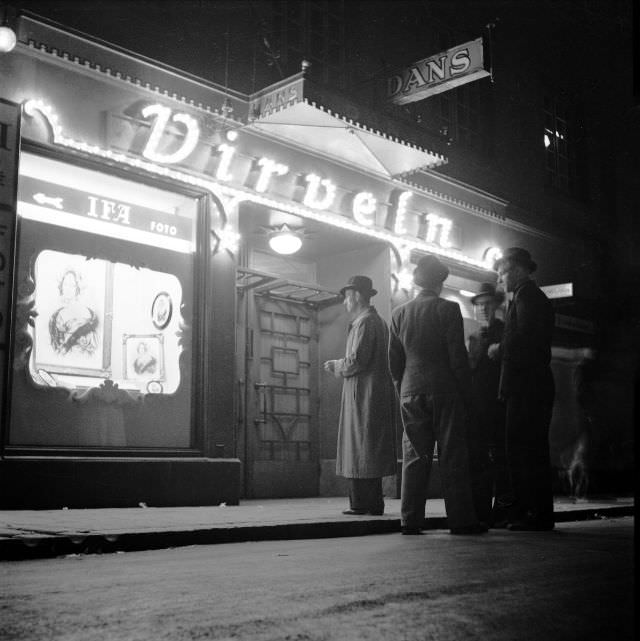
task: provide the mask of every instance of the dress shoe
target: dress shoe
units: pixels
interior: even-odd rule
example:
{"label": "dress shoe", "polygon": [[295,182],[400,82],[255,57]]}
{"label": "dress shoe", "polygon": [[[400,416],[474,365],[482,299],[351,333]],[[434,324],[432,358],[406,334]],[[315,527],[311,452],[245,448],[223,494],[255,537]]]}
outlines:
{"label": "dress shoe", "polygon": [[343,514],[348,515],[362,515],[381,516],[384,512],[384,508],[379,508],[374,510],[349,508],[342,511]]}
{"label": "dress shoe", "polygon": [[454,528],[450,528],[450,533],[454,535],[469,535],[482,534],[488,532],[488,527],[486,523],[482,522],[478,522],[478,523],[471,525]]}
{"label": "dress shoe", "polygon": [[402,525],[401,530],[402,535],[421,535],[422,533],[421,529],[418,527],[403,526]]}
{"label": "dress shoe", "polygon": [[554,529],[554,523],[550,521],[525,519],[521,519],[508,524],[507,529],[511,531],[550,531]]}

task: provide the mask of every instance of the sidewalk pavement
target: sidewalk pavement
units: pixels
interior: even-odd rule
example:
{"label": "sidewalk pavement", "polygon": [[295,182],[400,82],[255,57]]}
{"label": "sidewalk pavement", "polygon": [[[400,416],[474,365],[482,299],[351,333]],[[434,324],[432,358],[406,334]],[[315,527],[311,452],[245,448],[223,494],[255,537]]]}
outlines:
{"label": "sidewalk pavement", "polygon": [[[340,537],[396,532],[400,531],[400,500],[386,499],[385,515],[381,516],[344,516],[341,511],[348,507],[348,500],[342,497],[317,498],[247,500],[236,506],[168,507],[155,508],[144,504],[133,508],[0,511],[0,559],[5,560],[51,557],[73,554],[104,553],[165,548],[189,545],[265,540]],[[634,515],[634,497],[610,497],[579,499],[555,497],[555,522],[561,522]],[[427,503],[426,529],[443,529],[447,527],[443,499],[430,499]]]}

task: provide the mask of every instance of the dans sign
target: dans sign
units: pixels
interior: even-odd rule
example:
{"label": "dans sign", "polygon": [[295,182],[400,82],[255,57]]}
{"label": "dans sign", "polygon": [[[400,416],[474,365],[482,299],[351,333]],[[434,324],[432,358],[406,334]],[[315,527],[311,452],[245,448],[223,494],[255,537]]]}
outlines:
{"label": "dans sign", "polygon": [[387,79],[387,97],[390,102],[400,105],[420,100],[483,77],[491,75],[484,69],[483,42],[482,37],[452,48],[414,63]]}

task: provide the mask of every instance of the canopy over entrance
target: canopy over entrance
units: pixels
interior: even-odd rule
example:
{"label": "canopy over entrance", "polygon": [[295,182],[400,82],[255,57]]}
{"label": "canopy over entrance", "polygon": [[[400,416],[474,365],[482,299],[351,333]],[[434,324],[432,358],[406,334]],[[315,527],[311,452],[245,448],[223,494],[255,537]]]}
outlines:
{"label": "canopy over entrance", "polygon": [[[246,128],[280,138],[312,152],[388,178],[394,178],[425,168],[431,168],[446,163],[444,156],[385,132],[360,123],[356,120],[364,109],[343,97],[324,89],[320,90],[301,73],[254,94],[251,98]],[[398,123],[367,113],[367,120],[375,119],[377,125],[390,130],[399,130]]]}

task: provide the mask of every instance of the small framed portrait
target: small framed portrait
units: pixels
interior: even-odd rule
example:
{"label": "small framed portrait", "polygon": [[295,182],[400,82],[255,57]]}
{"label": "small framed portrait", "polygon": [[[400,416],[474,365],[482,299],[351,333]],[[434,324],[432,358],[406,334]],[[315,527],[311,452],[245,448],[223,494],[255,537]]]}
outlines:
{"label": "small framed portrait", "polygon": [[143,335],[135,334],[123,334],[123,360],[124,366],[123,379],[137,381],[163,381],[165,376],[164,367],[164,338],[162,334],[149,334]]}
{"label": "small framed portrait", "polygon": [[157,294],[152,304],[151,311],[151,316],[154,327],[159,330],[165,329],[169,324],[171,320],[173,311],[173,303],[170,294],[164,291]]}

